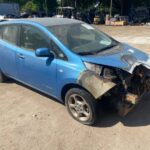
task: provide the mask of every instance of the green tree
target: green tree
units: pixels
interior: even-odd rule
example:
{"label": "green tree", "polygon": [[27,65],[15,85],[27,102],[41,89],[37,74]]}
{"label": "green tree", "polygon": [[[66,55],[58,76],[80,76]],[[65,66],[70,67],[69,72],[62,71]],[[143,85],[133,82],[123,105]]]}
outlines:
{"label": "green tree", "polygon": [[28,1],[22,8],[22,11],[25,11],[30,13],[32,12],[36,12],[40,9],[39,8],[38,4],[37,4],[32,1]]}
{"label": "green tree", "polygon": [[93,5],[95,4],[97,0],[61,0],[61,5],[64,6],[71,6],[75,7],[75,2],[77,7],[77,8],[81,9],[85,9],[91,6],[95,6]]}
{"label": "green tree", "polygon": [[48,9],[48,12],[52,14],[52,13],[56,11],[56,7],[58,6],[57,0],[46,0],[45,3],[46,1],[45,8],[46,9]]}

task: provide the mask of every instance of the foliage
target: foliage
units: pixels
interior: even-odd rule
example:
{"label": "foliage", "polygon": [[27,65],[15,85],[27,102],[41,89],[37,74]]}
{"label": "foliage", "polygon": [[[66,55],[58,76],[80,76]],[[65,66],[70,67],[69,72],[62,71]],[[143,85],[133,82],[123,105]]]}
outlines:
{"label": "foliage", "polygon": [[[93,8],[96,3],[96,2],[100,1],[101,4],[100,5],[97,9],[101,11],[108,11],[110,6],[110,0],[0,0],[0,3],[5,2],[14,2],[19,3],[21,7],[23,10],[34,11],[42,10],[50,12],[56,11],[55,10],[58,4],[62,6],[71,6],[75,7],[75,3],[76,5],[78,10],[86,10],[90,8]],[[150,0],[113,0],[113,12],[122,12],[128,11],[130,5],[131,6],[136,7],[141,6],[145,6],[150,7]]]}
{"label": "foliage", "polygon": [[22,11],[29,12],[37,12],[39,10],[39,6],[35,3],[33,1],[29,1],[22,7]]}
{"label": "foliage", "polygon": [[78,9],[85,9],[91,6],[95,6],[93,5],[95,4],[97,0],[62,0],[61,5],[64,6],[71,6],[75,7],[75,3],[76,1],[76,5]]}
{"label": "foliage", "polygon": [[57,0],[0,0],[0,3],[9,3],[7,2],[12,3],[16,2],[14,3],[19,3],[21,8],[21,10],[26,11],[33,11],[33,12],[41,10],[40,11],[44,10],[45,12],[46,10],[50,12],[55,11],[55,10],[57,6]]}

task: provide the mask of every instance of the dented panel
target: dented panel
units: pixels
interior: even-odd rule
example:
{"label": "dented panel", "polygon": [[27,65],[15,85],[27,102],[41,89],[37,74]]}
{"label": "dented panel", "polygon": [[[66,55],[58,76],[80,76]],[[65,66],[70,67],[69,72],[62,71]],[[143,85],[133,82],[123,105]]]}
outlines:
{"label": "dented panel", "polygon": [[79,86],[80,85],[89,91],[96,99],[98,98],[114,87],[116,84],[112,82],[102,78],[90,71],[85,71],[81,73],[79,77],[77,83],[78,81]]}
{"label": "dented panel", "polygon": [[130,73],[131,74],[132,74],[134,70],[137,66],[142,65],[149,69],[150,69],[150,56],[147,54],[141,51],[126,44],[120,44],[122,45],[115,48],[117,49],[118,47],[118,51],[112,52],[112,49],[108,50],[107,54],[104,55],[100,53],[96,55],[92,56],[82,56],[82,60],[86,62],[102,65],[108,66],[121,69]]}
{"label": "dented panel", "polygon": [[149,57],[145,60],[141,60],[136,58],[134,55],[130,54],[126,54],[126,55],[121,56],[121,60],[127,63],[128,65],[128,67],[126,68],[122,68],[125,70],[130,73],[133,73],[134,69],[138,66],[142,65],[148,69],[150,69],[150,56],[147,56]]}

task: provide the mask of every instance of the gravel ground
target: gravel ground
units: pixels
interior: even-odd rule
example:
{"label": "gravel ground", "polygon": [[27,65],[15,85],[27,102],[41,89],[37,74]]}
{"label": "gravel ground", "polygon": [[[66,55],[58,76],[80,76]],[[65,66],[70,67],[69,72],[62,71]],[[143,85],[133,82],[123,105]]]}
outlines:
{"label": "gravel ground", "polygon": [[[150,147],[150,105],[149,96],[145,97],[141,103],[131,112],[126,117],[122,118],[118,116],[112,112],[104,111],[98,122],[95,127],[85,126],[73,120],[69,115],[63,105],[59,103],[55,100],[40,93],[32,90],[14,81],[10,81],[7,83],[0,84],[0,150],[127,150],[148,150]],[[150,53],[150,27],[146,26],[124,27],[114,27],[98,26],[98,28],[110,35],[119,40],[130,44],[145,51],[145,52]]]}

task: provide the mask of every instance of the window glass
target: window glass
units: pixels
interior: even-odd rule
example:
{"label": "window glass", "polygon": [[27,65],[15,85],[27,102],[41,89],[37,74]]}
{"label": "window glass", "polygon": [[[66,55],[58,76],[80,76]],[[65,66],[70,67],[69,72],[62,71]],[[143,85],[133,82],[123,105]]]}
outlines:
{"label": "window glass", "polygon": [[82,23],[79,23],[75,24],[68,24],[64,25],[52,26],[47,27],[49,31],[57,37],[60,42],[61,42],[68,48],[74,52],[80,55],[84,55],[95,54],[105,50],[109,50],[113,47],[119,44],[119,43],[108,36],[101,32],[95,28],[87,24]]}
{"label": "window glass", "polygon": [[30,26],[24,25],[23,27],[22,25],[21,38],[21,47],[26,49],[29,50],[35,50],[39,48],[49,48],[49,44],[48,40],[47,40],[45,35],[37,28]]}
{"label": "window glass", "polygon": [[9,26],[4,26],[3,29],[3,40],[4,40],[12,44],[17,45],[18,33],[18,28],[19,30],[18,26],[14,25],[7,25]]}
{"label": "window glass", "polygon": [[51,42],[51,48],[54,53],[55,53],[56,57],[63,60],[67,60],[67,58],[56,44],[52,41]]}

